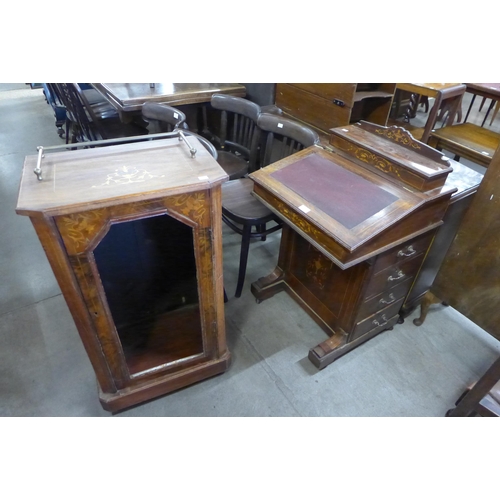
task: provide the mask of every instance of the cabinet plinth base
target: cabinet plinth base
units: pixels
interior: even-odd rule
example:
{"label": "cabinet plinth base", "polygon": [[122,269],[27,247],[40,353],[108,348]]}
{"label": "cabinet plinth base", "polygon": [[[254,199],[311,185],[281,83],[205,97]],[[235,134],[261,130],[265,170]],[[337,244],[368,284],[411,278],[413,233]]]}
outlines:
{"label": "cabinet plinth base", "polygon": [[160,377],[142,384],[121,390],[115,393],[105,393],[99,389],[99,398],[102,406],[106,411],[115,412],[131,407],[158,397],[224,372],[227,370],[230,364],[230,353],[226,352],[224,355],[216,360],[206,362],[174,373],[170,373],[160,378]]}
{"label": "cabinet plinth base", "polygon": [[346,334],[337,333],[325,341],[310,349],[308,359],[320,370],[324,368],[345,354],[349,352],[361,344],[367,341],[386,330],[392,330],[399,316],[395,316],[387,324],[372,330],[352,341],[348,342],[345,340],[348,338]]}
{"label": "cabinet plinth base", "polygon": [[259,303],[273,296],[277,293],[285,290],[284,272],[280,267],[276,267],[274,271],[267,276],[259,278],[259,279],[251,284],[251,292]]}

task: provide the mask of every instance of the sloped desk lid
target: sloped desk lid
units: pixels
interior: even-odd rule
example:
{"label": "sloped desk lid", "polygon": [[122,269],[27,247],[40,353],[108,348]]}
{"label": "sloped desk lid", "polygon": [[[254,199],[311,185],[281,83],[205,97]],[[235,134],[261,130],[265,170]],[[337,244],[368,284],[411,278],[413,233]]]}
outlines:
{"label": "sloped desk lid", "polygon": [[[313,146],[251,174],[254,183],[254,194],[272,210],[292,224],[297,230],[321,245],[321,239],[331,239],[336,244],[325,243],[329,248],[330,255],[342,267],[348,267],[418,234],[440,225],[442,213],[409,219],[433,201],[445,197],[449,198],[456,188],[440,188],[424,193],[393,181],[359,165],[344,156]],[[386,239],[379,237],[391,231],[391,235]],[[407,225],[402,221],[411,221]]]}
{"label": "sloped desk lid", "polygon": [[147,200],[167,195],[180,194],[227,181],[227,175],[205,148],[194,137],[189,136],[190,144],[197,149],[196,156],[192,159],[188,147],[177,138],[173,138],[129,144],[51,153],[46,153],[42,163],[43,181],[38,181],[33,171],[37,163],[37,155],[26,157],[23,169],[16,212],[23,215],[30,215],[38,213],[61,214],[113,205],[127,201]]}

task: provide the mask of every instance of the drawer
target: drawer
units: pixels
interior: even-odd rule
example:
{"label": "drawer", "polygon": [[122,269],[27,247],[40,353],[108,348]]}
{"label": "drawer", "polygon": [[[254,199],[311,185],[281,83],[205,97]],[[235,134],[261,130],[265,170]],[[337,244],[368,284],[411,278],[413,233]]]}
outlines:
{"label": "drawer", "polygon": [[357,323],[349,339],[349,342],[375,329],[383,330],[392,326],[396,323],[399,317],[399,311],[405,298],[402,298],[388,306],[384,309]]}
{"label": "drawer", "polygon": [[365,293],[365,300],[367,300],[374,296],[389,290],[403,282],[408,280],[416,275],[423,259],[424,254],[422,253],[419,257],[408,260],[387,268],[372,276]]}
{"label": "drawer", "polygon": [[328,133],[330,129],[339,126],[348,124],[350,119],[351,109],[349,105],[342,107],[335,104],[331,101],[291,85],[285,84],[281,84],[277,87],[276,94],[276,105],[283,110],[283,112],[293,117]]}
{"label": "drawer", "polygon": [[410,278],[387,290],[366,301],[359,307],[356,318],[359,321],[385,308],[400,300],[405,298],[412,284],[413,280]]}
{"label": "drawer", "polygon": [[422,253],[426,252],[431,243],[434,233],[432,230],[431,234],[427,233],[415,239],[398,246],[379,256],[374,265],[374,273],[377,274],[388,267],[402,262],[408,259],[412,259]]}
{"label": "drawer", "polygon": [[352,83],[339,84],[337,83],[293,83],[289,84],[277,84],[278,93],[282,85],[289,85],[293,87],[310,93],[330,101],[337,100],[343,101],[346,106],[352,107],[356,91],[356,84]]}

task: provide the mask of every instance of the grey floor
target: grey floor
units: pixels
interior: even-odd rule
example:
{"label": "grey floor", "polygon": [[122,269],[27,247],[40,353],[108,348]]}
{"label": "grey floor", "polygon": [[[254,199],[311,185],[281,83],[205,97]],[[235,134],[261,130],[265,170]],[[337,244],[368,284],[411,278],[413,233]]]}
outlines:
{"label": "grey floor", "polygon": [[41,90],[33,90],[24,84],[0,84],[0,416],[91,416],[100,417],[191,416],[195,417],[356,416],[443,416],[467,386],[476,380],[500,354],[500,343],[451,307],[434,306],[422,327],[414,327],[411,315],[404,323],[374,338],[319,372],[307,359],[308,350],[326,338],[322,331],[284,292],[261,304],[256,303],[249,289],[250,282],[274,270],[279,244],[279,235],[252,245],[245,289],[240,299],[233,298],[238,262],[239,238],[224,228],[224,279],[230,299],[226,306],[226,330],[233,363],[226,373],[114,415],[103,410],[99,404],[95,378],[68,309],[29,219],[14,212],[24,155],[36,153],[36,146],[60,144],[51,108],[46,104]]}

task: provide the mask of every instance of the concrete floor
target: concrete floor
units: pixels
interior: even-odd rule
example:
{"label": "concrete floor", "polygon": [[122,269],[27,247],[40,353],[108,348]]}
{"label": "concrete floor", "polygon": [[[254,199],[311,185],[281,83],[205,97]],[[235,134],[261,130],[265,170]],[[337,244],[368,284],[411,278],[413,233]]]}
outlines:
{"label": "concrete floor", "polygon": [[322,330],[284,292],[261,304],[256,303],[249,288],[251,282],[274,270],[279,244],[279,234],[265,242],[253,242],[244,292],[240,299],[233,298],[239,257],[239,237],[224,228],[224,278],[230,300],[226,305],[226,329],[233,364],[226,373],[114,415],[103,410],[99,404],[95,377],[68,309],[29,219],[14,212],[23,160],[26,154],[36,154],[36,146],[60,144],[51,108],[46,104],[41,90],[32,90],[24,84],[0,84],[0,91],[0,288],[0,416],[86,416],[107,417],[184,416],[310,416],[365,416],[443,416],[467,386],[478,379],[500,354],[500,343],[451,307],[434,306],[422,327],[414,327],[411,315],[405,322],[369,341],[319,372],[307,359],[308,350],[326,338]]}

